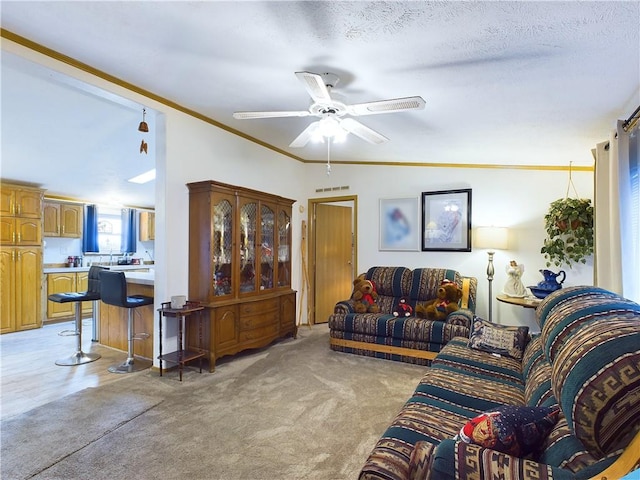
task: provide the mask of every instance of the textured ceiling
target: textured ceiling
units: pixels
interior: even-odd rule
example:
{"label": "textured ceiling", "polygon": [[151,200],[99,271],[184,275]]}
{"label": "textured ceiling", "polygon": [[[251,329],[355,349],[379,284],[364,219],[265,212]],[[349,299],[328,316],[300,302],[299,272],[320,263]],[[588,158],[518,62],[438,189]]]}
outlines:
{"label": "textured ceiling", "polygon": [[[567,166],[592,164],[590,149],[607,136],[616,119],[628,117],[640,103],[640,2],[268,2],[2,2],[1,27],[176,103],[302,159],[322,161],[326,158],[326,147],[312,143],[301,149],[288,148],[289,144],[314,118],[235,120],[231,114],[238,110],[303,110],[309,107],[310,97],[295,76],[294,71],[333,72],[341,77],[336,89],[349,104],[416,95],[426,99],[425,110],[359,117],[360,121],[391,139],[383,145],[371,145],[352,135],[345,144],[332,147],[332,159],[359,162],[389,162]],[[4,106],[8,94],[20,99],[13,107],[29,111],[28,100],[19,95],[21,81],[15,83],[3,56],[3,118],[17,114]],[[106,106],[104,99],[83,110],[81,99],[67,109],[61,104],[51,128],[64,125],[63,117],[82,118],[82,112]],[[92,128],[113,128],[100,141],[119,133],[104,113],[93,113]],[[48,158],[60,152],[46,146],[45,131],[38,140]],[[46,88],[42,86],[35,110],[43,112]],[[123,110],[136,117],[136,106],[126,105],[106,110]],[[115,172],[127,168],[114,165]],[[17,60],[11,68],[18,73]],[[78,147],[90,152],[91,146]]]}

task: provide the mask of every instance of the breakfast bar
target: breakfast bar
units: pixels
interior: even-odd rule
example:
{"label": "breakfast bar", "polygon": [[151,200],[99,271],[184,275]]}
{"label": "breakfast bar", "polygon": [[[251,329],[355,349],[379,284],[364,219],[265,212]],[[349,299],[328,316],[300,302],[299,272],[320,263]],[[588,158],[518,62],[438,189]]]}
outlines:
{"label": "breakfast bar", "polygon": [[[110,305],[101,302],[98,316],[99,340],[101,344],[127,352],[127,322],[128,314],[127,309]],[[134,343],[134,349],[135,355],[151,360],[153,356],[153,345],[154,311],[153,304],[135,308],[134,317],[134,330],[138,339]],[[147,272],[132,272],[124,271],[127,282],[127,295],[137,295],[154,296],[154,270]]]}

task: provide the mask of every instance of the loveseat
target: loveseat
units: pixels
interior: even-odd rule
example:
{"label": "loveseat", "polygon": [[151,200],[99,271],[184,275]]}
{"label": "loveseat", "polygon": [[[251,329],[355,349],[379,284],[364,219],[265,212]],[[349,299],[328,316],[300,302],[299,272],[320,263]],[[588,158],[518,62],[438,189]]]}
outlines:
{"label": "loveseat", "polygon": [[[481,320],[482,329],[473,328],[475,340],[459,337],[449,342],[436,357],[410,398],[374,447],[360,473],[360,480],[421,479],[439,480],[526,479],[587,479],[610,480],[621,478],[640,466],[640,305],[600,288],[588,286],[563,288],[546,297],[536,309],[536,318],[542,331],[537,336],[521,335],[526,327],[504,327]],[[558,417],[530,454],[521,458],[483,446],[478,442],[463,442],[460,430],[473,418],[489,410],[507,406],[560,408]],[[519,359],[518,349],[497,354],[491,339],[498,331],[502,336],[502,346],[523,338],[528,339]],[[484,345],[476,342],[486,330],[492,332]],[[640,470],[631,474],[630,478],[640,478]]]}
{"label": "loveseat", "polygon": [[[329,318],[330,346],[332,350],[424,365],[429,365],[431,361],[447,342],[457,336],[468,336],[476,304],[477,279],[473,277],[465,277],[455,270],[431,268],[419,268],[412,270],[405,267],[393,266],[373,266],[364,274],[366,279],[374,283],[378,296],[376,303],[379,308],[379,313],[357,313],[354,309],[354,301],[350,299],[340,301],[335,305],[334,312]],[[448,315],[444,321],[430,320],[414,316],[406,317],[394,317],[393,310],[404,296],[415,313],[416,305],[436,298],[438,288],[445,279],[456,283],[462,292],[462,298],[459,303],[459,310]]]}

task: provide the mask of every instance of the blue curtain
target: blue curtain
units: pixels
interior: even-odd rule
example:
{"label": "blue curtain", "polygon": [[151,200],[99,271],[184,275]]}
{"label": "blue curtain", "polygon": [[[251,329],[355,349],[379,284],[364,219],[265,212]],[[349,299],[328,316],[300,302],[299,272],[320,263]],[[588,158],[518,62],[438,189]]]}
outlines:
{"label": "blue curtain", "polygon": [[135,253],[137,249],[137,234],[136,211],[135,209],[124,208],[126,209],[122,209],[122,225],[121,248],[121,253]]}
{"label": "blue curtain", "polygon": [[95,252],[99,252],[98,237],[98,213],[96,205],[85,205],[84,210],[83,233],[84,231],[82,246],[83,253]]}

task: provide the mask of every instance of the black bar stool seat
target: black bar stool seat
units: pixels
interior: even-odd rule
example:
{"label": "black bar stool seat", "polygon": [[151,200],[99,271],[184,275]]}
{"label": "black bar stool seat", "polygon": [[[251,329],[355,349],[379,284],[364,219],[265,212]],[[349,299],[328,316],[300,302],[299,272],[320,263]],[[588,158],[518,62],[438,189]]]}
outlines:
{"label": "black bar stool seat", "polygon": [[99,273],[104,267],[92,266],[89,271],[88,282],[88,290],[85,292],[69,292],[52,294],[48,296],[48,300],[58,303],[64,303],[75,302],[75,330],[66,330],[59,333],[59,335],[77,336],[76,347],[76,352],[70,356],[62,359],[56,360],[56,364],[62,366],[73,366],[92,362],[101,358],[101,355],[94,353],[86,353],[82,351],[82,302],[100,300],[100,282]]}
{"label": "black bar stool seat", "polygon": [[[115,306],[128,309],[128,327],[127,339],[128,343],[127,358],[124,363],[109,367],[108,370],[113,373],[130,373],[151,367],[152,362],[147,360],[139,359],[134,359],[134,346],[133,342],[137,339],[134,332],[134,309],[140,307],[154,304],[154,298],[149,296],[139,295],[127,295],[127,287],[126,278],[124,272],[120,272],[105,270],[100,273],[101,286],[100,289],[100,294],[102,302]],[[138,334],[141,336],[148,336],[148,334]]]}

